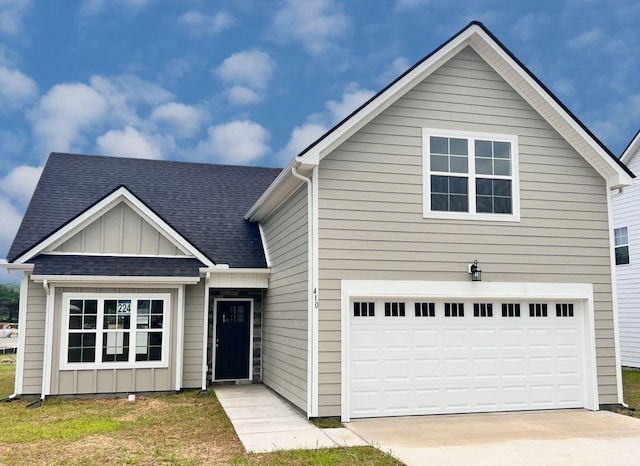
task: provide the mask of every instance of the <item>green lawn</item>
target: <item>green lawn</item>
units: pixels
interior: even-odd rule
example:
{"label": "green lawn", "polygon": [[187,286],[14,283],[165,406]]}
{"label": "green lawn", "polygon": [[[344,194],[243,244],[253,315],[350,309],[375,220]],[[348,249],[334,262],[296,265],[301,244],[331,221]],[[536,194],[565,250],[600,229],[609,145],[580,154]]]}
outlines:
{"label": "green lawn", "polygon": [[[370,447],[283,451],[266,454],[246,454],[229,421],[213,393],[201,399],[192,390],[178,394],[138,397],[134,404],[122,399],[58,401],[49,399],[41,408],[27,409],[24,400],[0,404],[0,411],[3,421],[0,425],[0,464],[25,465],[37,464],[80,465],[127,464],[142,465],[173,464],[180,465],[228,464],[247,465],[402,465],[397,460]],[[640,417],[640,371],[624,370],[623,379],[626,403],[639,410],[624,413]],[[4,356],[0,363],[0,399],[13,393],[14,368],[13,357]]]}
{"label": "green lawn", "polygon": [[[402,463],[372,447],[366,447],[283,451],[266,454],[247,454],[213,392],[206,397],[199,398],[193,390],[178,394],[138,397],[133,404],[124,399],[62,401],[49,399],[40,408],[26,409],[27,402],[19,401],[0,404],[0,464],[23,465],[43,464],[64,465],[97,465],[120,464],[149,465],[208,465],[227,464],[250,465],[402,465]],[[4,357],[0,362],[0,399],[13,393],[14,367],[12,358]]]}
{"label": "green lawn", "polygon": [[638,411],[628,410],[626,414],[640,418],[640,371],[636,370],[623,370],[623,387],[625,403],[631,407]]}

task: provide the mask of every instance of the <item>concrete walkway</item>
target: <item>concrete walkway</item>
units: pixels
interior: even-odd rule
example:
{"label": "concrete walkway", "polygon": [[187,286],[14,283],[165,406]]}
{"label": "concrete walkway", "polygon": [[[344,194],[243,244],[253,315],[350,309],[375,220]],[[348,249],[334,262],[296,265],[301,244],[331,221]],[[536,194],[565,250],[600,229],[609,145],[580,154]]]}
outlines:
{"label": "concrete walkway", "polygon": [[278,450],[301,449],[311,449],[335,447],[369,445],[347,428],[319,429],[267,387],[261,384],[248,384],[246,385],[217,385],[213,387],[217,397],[233,425],[240,440],[247,451],[260,453]]}

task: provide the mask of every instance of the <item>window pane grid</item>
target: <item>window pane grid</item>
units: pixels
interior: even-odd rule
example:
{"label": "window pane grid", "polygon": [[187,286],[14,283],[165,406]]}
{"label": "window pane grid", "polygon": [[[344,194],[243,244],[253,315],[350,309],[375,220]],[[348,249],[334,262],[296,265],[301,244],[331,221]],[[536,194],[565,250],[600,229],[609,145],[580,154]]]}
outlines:
{"label": "window pane grid", "polygon": [[132,364],[136,362],[162,362],[164,353],[163,348],[167,299],[148,298],[148,299],[100,298],[96,299],[68,299],[68,319],[66,343],[66,363],[113,364]]}
{"label": "window pane grid", "polygon": [[[512,216],[518,208],[516,195],[514,191],[517,187],[514,173],[517,169],[516,147],[517,140],[507,135],[497,137],[497,139],[476,137],[470,132],[468,137],[462,134],[451,137],[440,135],[429,135],[425,129],[423,134],[428,136],[429,150],[425,156],[429,158],[426,165],[429,187],[428,200],[425,199],[425,215],[429,212],[439,212],[456,214]],[[463,190],[457,185],[464,185]]]}
{"label": "window pane grid", "polygon": [[431,302],[415,302],[415,317],[435,317],[435,303]]}

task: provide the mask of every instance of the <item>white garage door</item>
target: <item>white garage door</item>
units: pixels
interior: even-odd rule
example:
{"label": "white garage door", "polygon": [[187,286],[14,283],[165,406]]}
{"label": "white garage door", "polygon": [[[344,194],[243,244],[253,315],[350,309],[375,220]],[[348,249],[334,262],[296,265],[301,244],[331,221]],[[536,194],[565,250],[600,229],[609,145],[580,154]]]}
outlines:
{"label": "white garage door", "polygon": [[449,300],[443,301],[359,298],[350,302],[349,335],[349,410],[351,418],[446,413],[459,413],[585,407],[580,304],[571,302],[505,302]]}

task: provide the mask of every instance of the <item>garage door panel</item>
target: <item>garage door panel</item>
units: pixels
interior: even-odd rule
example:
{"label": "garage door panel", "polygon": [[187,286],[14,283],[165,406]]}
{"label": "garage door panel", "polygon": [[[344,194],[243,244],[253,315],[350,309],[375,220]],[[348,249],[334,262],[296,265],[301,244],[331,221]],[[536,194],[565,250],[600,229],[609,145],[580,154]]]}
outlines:
{"label": "garage door panel", "polygon": [[445,317],[441,312],[432,317],[413,317],[413,305],[407,305],[408,312],[405,316],[385,317],[383,313],[364,319],[353,319],[349,324],[350,417],[364,417],[534,409],[584,407],[580,317],[578,312],[572,317],[529,317],[528,312],[518,317],[501,317],[499,304],[493,304],[493,317],[473,317],[473,303],[465,303],[465,317]]}

